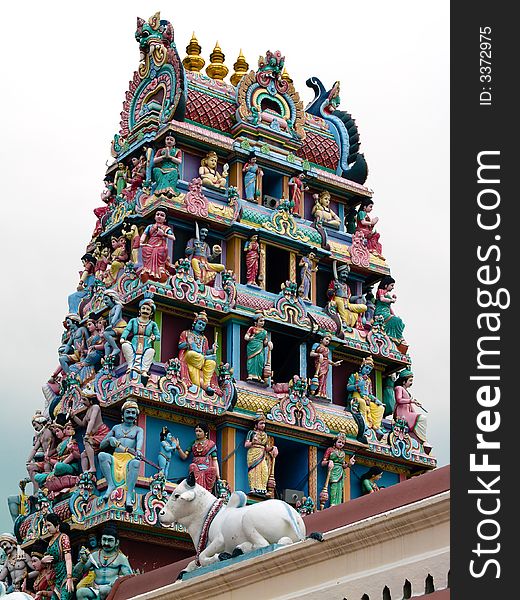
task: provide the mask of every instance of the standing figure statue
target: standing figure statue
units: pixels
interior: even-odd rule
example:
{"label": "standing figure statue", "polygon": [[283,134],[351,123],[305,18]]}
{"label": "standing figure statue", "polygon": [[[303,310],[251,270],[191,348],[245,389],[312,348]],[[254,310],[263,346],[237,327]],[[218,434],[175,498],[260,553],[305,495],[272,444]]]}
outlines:
{"label": "standing figure statue", "polygon": [[69,335],[67,341],[59,348],[58,353],[59,361],[61,369],[66,373],[70,373],[70,366],[75,363],[80,362],[85,355],[87,347],[88,331],[85,326],[80,326],[80,317],[73,313],[66,316],[65,320]]}
{"label": "standing figure statue", "polygon": [[149,373],[155,354],[154,342],[160,341],[160,332],[156,322],[152,320],[156,309],[155,303],[150,299],[143,299],[139,305],[139,316],[131,319],[121,335],[121,341],[122,351],[127,364],[127,373],[133,371],[145,378],[149,378]]}
{"label": "standing figure statue", "polygon": [[407,423],[410,435],[426,446],[428,446],[426,433],[427,427],[427,419],[425,415],[416,412],[414,405],[423,408],[421,404],[411,396],[409,390],[413,384],[414,377],[412,371],[408,369],[403,369],[398,375],[394,388],[395,397],[394,420],[400,419],[404,419]]}
{"label": "standing figure statue", "polygon": [[309,190],[309,188],[305,183],[305,172],[300,172],[300,173],[290,178],[288,183],[290,190],[290,200],[293,204],[293,213],[296,213],[297,215],[301,215],[301,210],[303,206],[304,192]]}
{"label": "standing figure statue", "polygon": [[140,239],[140,244],[142,251],[142,256],[143,266],[139,276],[144,283],[149,279],[163,283],[167,280],[172,271],[172,267],[169,260],[168,243],[168,239],[175,241],[175,236],[172,230],[167,223],[166,211],[160,209],[155,212],[155,223],[146,227]]}
{"label": "standing figure statue", "polygon": [[339,366],[342,362],[342,360],[334,361],[329,358],[330,351],[329,346],[332,338],[330,334],[326,334],[322,336],[320,343],[314,343],[311,349],[310,357],[314,359],[314,372],[312,380],[315,385],[317,384],[317,388],[313,395],[319,398],[329,399],[327,391],[327,384],[328,374],[331,366]]}
{"label": "standing figure statue", "polygon": [[244,245],[246,268],[246,284],[258,287],[258,280],[261,252],[261,248],[258,239],[258,234],[254,233]]}
{"label": "standing figure statue", "polygon": [[81,455],[81,463],[82,471],[96,473],[95,456],[99,451],[101,441],[106,437],[110,430],[107,425],[103,422],[101,410],[97,396],[93,388],[87,388],[82,391],[82,398],[87,409],[82,419],[75,415],[71,416],[73,420],[78,426],[86,428],[83,438],[84,445],[84,449]]}
{"label": "standing figure statue", "polygon": [[69,313],[79,314],[80,302],[89,295],[91,286],[95,283],[95,266],[97,261],[93,254],[87,253],[81,257],[83,268],[80,274],[80,279],[77,287],[77,291],[70,295],[69,294],[68,301]]}
{"label": "standing figure statue", "polygon": [[[216,387],[216,377],[215,373],[216,363],[217,339],[210,349],[207,338],[204,334],[208,322],[208,318],[205,311],[201,311],[200,313],[196,313],[191,330],[186,330],[181,333],[178,346],[179,350],[179,359],[181,363],[181,372],[183,379],[188,381],[197,387],[202,389],[209,395],[214,395]],[[212,379],[215,387],[211,387]]]}
{"label": "standing figure statue", "polygon": [[165,139],[165,146],[157,151],[153,160],[152,179],[155,184],[154,193],[156,196],[160,192],[170,197],[179,195],[177,184],[179,177],[179,168],[182,162],[182,153],[180,149],[176,148],[176,139],[170,132]]}
{"label": "standing figure statue", "polygon": [[168,479],[168,473],[171,460],[176,449],[179,448],[179,440],[174,437],[167,427],[163,427],[160,433],[160,449],[157,461],[157,463],[166,479]]}
{"label": "standing figure statue", "polygon": [[[98,549],[99,547],[97,536],[95,532],[88,534],[87,547],[83,546],[79,549],[78,557],[81,562],[86,563],[92,552]],[[76,591],[84,587],[91,587],[95,579],[95,574],[93,570],[87,572],[77,584],[76,587]],[[73,573],[76,573],[74,566]]]}
{"label": "standing figure statue", "polygon": [[45,556],[47,549],[47,543],[41,539],[37,539],[30,549],[30,554],[32,569],[28,574],[24,591],[31,594],[38,600],[42,600],[52,597],[55,583],[55,573],[52,564],[44,564],[41,559]]}
{"label": "standing figure statue", "polygon": [[[354,373],[350,376],[347,384],[347,388],[349,404],[349,409],[355,418],[358,425],[358,437],[363,434],[365,428],[370,428],[382,435],[385,433],[381,428],[381,424],[385,408],[382,402],[372,394],[372,383],[370,378],[370,374],[374,366],[373,358],[369,355],[363,359],[358,372]],[[362,417],[361,421],[358,416]]]}
{"label": "standing figure statue", "polygon": [[45,472],[48,473],[53,469],[50,461],[55,455],[57,442],[53,431],[49,425],[49,419],[38,410],[31,420],[35,431],[35,435],[33,439],[33,446],[26,463],[27,471],[33,486],[33,495],[36,495],[39,489],[39,485],[35,478],[36,474]]}
{"label": "standing figure statue", "polygon": [[265,379],[270,377],[270,356],[273,348],[273,344],[269,339],[268,334],[265,328],[265,317],[262,312],[257,312],[255,316],[255,325],[250,327],[247,331],[244,338],[247,343],[246,349],[247,361],[246,365],[247,371],[247,381],[252,381],[260,383],[265,383]]}
{"label": "standing figure statue", "polygon": [[265,430],[266,420],[264,413],[259,410],[255,420],[254,429],[248,432],[244,445],[247,450],[248,479],[251,493],[257,494],[265,496],[274,492],[274,470],[275,460],[278,454],[278,449],[271,441]]}
{"label": "standing figure statue", "polygon": [[182,460],[186,460],[191,452],[192,458],[192,462],[189,467],[189,472],[194,474],[196,483],[197,483],[209,491],[212,490],[216,482],[220,477],[220,472],[217,457],[217,447],[214,441],[209,438],[209,428],[207,424],[203,423],[198,423],[195,427],[195,434],[196,438],[192,443],[185,451],[178,447],[178,454]]}
{"label": "standing figure statue", "polygon": [[107,488],[103,496],[106,501],[116,488],[126,485],[127,493],[125,505],[127,512],[133,512],[135,486],[137,481],[144,440],[144,430],[136,424],[139,413],[137,402],[127,400],[121,408],[122,416],[122,423],[114,426],[100,443],[100,451],[98,458],[101,471],[107,482]]}
{"label": "standing figure statue", "polygon": [[310,297],[312,281],[312,273],[316,273],[318,269],[316,265],[316,254],[314,250],[312,250],[305,256],[300,259],[299,266],[301,267],[300,274],[301,282],[298,291],[303,300],[310,302]]}
{"label": "standing figure statue", "polygon": [[242,169],[244,176],[244,191],[246,200],[253,202],[256,202],[257,198],[261,195],[261,183],[263,175],[263,170],[257,165],[257,158],[255,154],[251,152],[248,162],[246,162]]}
{"label": "standing figure statue", "polygon": [[70,531],[70,526],[66,523],[61,521],[60,517],[54,513],[49,513],[45,518],[45,522],[47,530],[51,537],[48,542],[47,552],[40,561],[46,565],[52,565],[55,573],[55,579],[52,600],[72,600],[74,592],[74,587],[72,571],[72,562],[71,547],[69,535]]}
{"label": "standing figure statue", "polygon": [[129,179],[130,187],[122,191],[122,195],[129,201],[133,200],[138,190],[144,181],[146,176],[146,157],[142,155],[139,157],[132,157],[131,162],[132,166],[131,175]]}
{"label": "standing figure statue", "polygon": [[117,196],[121,195],[124,189],[125,189],[130,178],[130,170],[123,162],[119,162],[114,177],[115,192]]}
{"label": "standing figure statue", "polygon": [[341,504],[344,500],[344,470],[351,467],[355,464],[355,458],[353,455],[348,459],[344,448],[346,444],[346,437],[344,433],[340,432],[335,439],[333,445],[327,449],[321,462],[322,466],[327,468],[327,475],[324,490],[330,485],[330,490],[328,494],[330,502],[330,506]]}
{"label": "standing figure statue", "polygon": [[363,495],[364,494],[370,494],[378,491],[383,488],[379,486],[377,482],[382,478],[383,472],[381,468],[377,467],[369,467],[371,468],[360,477],[360,482]]}
{"label": "standing figure statue", "polygon": [[375,226],[378,221],[378,217],[370,217],[370,214],[373,208],[374,203],[372,199],[367,198],[362,200],[361,205],[357,214],[356,225],[356,229],[363,233],[368,251],[373,254],[382,258],[382,246],[379,240],[381,235],[375,231]]}
{"label": "standing figure statue", "polygon": [[9,592],[21,591],[28,572],[32,570],[30,557],[18,544],[17,540],[11,533],[0,534],[0,548],[4,551],[7,558],[4,564],[0,569],[0,582],[5,584]]}
{"label": "standing figure statue", "polygon": [[222,175],[217,171],[218,159],[216,152],[210,150],[201,161],[201,165],[199,169],[199,175],[202,181],[202,185],[222,190],[226,188],[229,167],[227,163],[224,165]]}
{"label": "standing figure statue", "polygon": [[395,280],[389,276],[384,276],[380,283],[376,295],[376,303],[374,317],[382,316],[384,320],[384,325],[385,331],[389,338],[397,344],[406,344],[403,336],[405,325],[401,318],[395,315],[391,305],[396,302],[397,298],[393,291],[395,284]]}
{"label": "standing figure statue", "polygon": [[125,221],[122,228],[121,235],[125,237],[129,241],[130,247],[130,262],[135,265],[138,263],[138,250],[140,246],[140,238],[139,229],[136,224],[126,221]]}
{"label": "standing figure statue", "polygon": [[208,227],[205,225],[198,230],[196,237],[189,240],[186,246],[185,252],[187,257],[191,260],[191,265],[195,279],[204,284],[209,285],[214,281],[216,274],[225,270],[225,265],[209,261],[214,260],[222,254],[222,248],[218,245],[214,245],[211,250],[207,242],[205,241],[209,232]]}
{"label": "standing figure statue", "polygon": [[79,578],[86,572],[93,570],[95,577],[91,585],[77,589],[76,596],[77,600],[105,600],[109,594],[116,580],[120,577],[134,574],[127,558],[119,549],[119,535],[114,525],[108,524],[104,528],[101,535],[101,548],[81,557],[78,563],[74,566],[73,573],[75,578]]}
{"label": "standing figure statue", "polygon": [[104,282],[107,288],[108,287],[112,286],[117,280],[120,271],[122,270],[129,259],[129,254],[127,250],[127,239],[123,236],[111,236],[111,245],[112,249],[108,263],[104,275]]}
{"label": "standing figure statue", "polygon": [[118,346],[118,341],[125,328],[127,323],[123,318],[123,309],[121,300],[118,293],[114,290],[106,290],[103,295],[103,303],[109,310],[107,318],[107,325],[104,329],[103,336],[105,340],[104,351],[105,357],[112,356],[117,356],[121,351]]}
{"label": "standing figure statue", "polygon": [[354,327],[358,324],[358,320],[367,310],[367,305],[355,302],[362,297],[352,295],[348,282],[348,278],[350,271],[348,264],[341,264],[335,271],[335,279],[330,283],[327,294],[332,305],[334,305],[343,325],[344,330],[348,332],[352,332]]}

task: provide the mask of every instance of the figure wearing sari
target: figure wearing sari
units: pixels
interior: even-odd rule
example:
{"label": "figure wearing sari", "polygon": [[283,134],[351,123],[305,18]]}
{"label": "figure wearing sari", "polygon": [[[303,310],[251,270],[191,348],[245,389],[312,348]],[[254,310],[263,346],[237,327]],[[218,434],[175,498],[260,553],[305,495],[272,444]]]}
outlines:
{"label": "figure wearing sari", "polygon": [[267,342],[267,331],[263,328],[253,326],[248,329],[246,336],[250,337],[246,347],[247,359],[247,379],[257,381],[264,382],[263,374],[265,363],[265,349]]}
{"label": "figure wearing sari", "polygon": [[189,472],[193,472],[197,483],[209,491],[211,491],[218,477],[218,471],[214,463],[217,459],[217,448],[214,441],[205,438],[204,440],[195,440],[186,450],[186,454],[192,453],[193,460],[189,467]]}
{"label": "figure wearing sari", "polygon": [[244,247],[246,254],[246,284],[257,286],[257,279],[259,270],[260,258],[260,245],[258,241],[250,240],[246,242]]}
{"label": "figure wearing sari", "polygon": [[67,591],[66,587],[67,575],[66,563],[65,558],[66,554],[71,554],[70,538],[65,533],[60,533],[48,546],[46,553],[54,558],[53,562],[53,566],[55,574],[55,582],[52,596],[52,600],[72,600],[73,594]]}
{"label": "figure wearing sari", "polygon": [[260,194],[260,189],[259,180],[263,173],[259,166],[255,163],[248,162],[243,166],[244,178],[244,190],[246,199],[250,201],[255,201]]}
{"label": "figure wearing sari", "polygon": [[366,241],[366,246],[369,252],[382,257],[382,246],[380,242],[380,234],[374,230],[374,225],[370,224],[370,217],[365,211],[361,210],[357,213],[356,228],[362,232]]}
{"label": "figure wearing sari", "polygon": [[384,320],[385,331],[389,338],[397,343],[401,343],[404,338],[404,331],[405,325],[401,318],[395,315],[391,307],[391,303],[387,301],[383,301],[382,298],[390,300],[392,296],[383,290],[377,289],[374,317],[382,316]]}
{"label": "figure wearing sari", "polygon": [[426,436],[427,420],[425,415],[416,412],[414,407],[413,400],[406,388],[399,386],[395,386],[395,399],[394,420],[400,418],[405,420],[408,426],[410,433],[421,442],[425,442],[427,438]]}
{"label": "figure wearing sari", "polygon": [[329,482],[330,486],[329,494],[330,506],[341,504],[343,501],[344,470],[348,464],[346,461],[346,452],[335,447],[329,447],[326,451],[323,458],[323,462],[333,461],[334,465],[330,472]]}
{"label": "figure wearing sari", "polygon": [[167,235],[173,235],[173,231],[168,225],[155,223],[147,226],[142,237],[147,241],[141,242],[143,266],[142,274],[146,273],[152,280],[164,282],[168,277],[168,271],[171,267],[168,254]]}
{"label": "figure wearing sari", "polygon": [[[177,184],[179,177],[179,165],[182,158],[182,154],[181,149],[164,147],[157,152],[154,159],[154,167],[152,170],[152,178],[156,185],[154,193],[167,189],[172,189],[178,196]],[[163,160],[156,165],[157,158],[163,158]],[[177,159],[175,161],[171,159]]]}
{"label": "figure wearing sari", "polygon": [[247,451],[248,479],[251,492],[267,495],[267,486],[272,462],[272,458],[266,448],[268,445],[269,435],[264,431],[252,430],[247,433],[246,441],[251,442],[252,446]]}

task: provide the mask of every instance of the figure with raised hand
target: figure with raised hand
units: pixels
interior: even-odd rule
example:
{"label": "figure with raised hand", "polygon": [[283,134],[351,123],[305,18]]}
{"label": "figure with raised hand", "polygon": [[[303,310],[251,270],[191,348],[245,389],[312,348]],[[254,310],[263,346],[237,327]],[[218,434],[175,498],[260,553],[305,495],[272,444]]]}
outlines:
{"label": "figure with raised hand", "polygon": [[334,262],[333,267],[335,278],[329,285],[327,294],[332,305],[334,305],[342,323],[343,329],[347,332],[352,332],[357,323],[359,318],[368,310],[365,304],[356,302],[361,297],[352,295],[348,282],[348,278],[350,271],[348,264],[342,264],[338,268]]}
{"label": "figure with raised hand", "polygon": [[227,185],[227,179],[229,167],[227,163],[224,165],[222,174],[219,173],[217,168],[218,164],[218,157],[215,151],[209,151],[201,161],[201,165],[199,169],[199,174],[203,185],[221,190],[225,189]]}
{"label": "figure with raised hand", "polygon": [[312,281],[312,273],[316,273],[318,269],[316,265],[316,254],[314,250],[312,250],[305,256],[300,259],[299,266],[301,267],[300,274],[301,283],[297,291],[303,300],[308,302],[310,301],[310,297]]}
{"label": "figure with raised hand", "polygon": [[193,472],[197,483],[209,491],[211,491],[216,482],[219,478],[220,474],[217,456],[217,445],[209,438],[209,428],[207,424],[203,423],[198,423],[195,427],[195,439],[189,447],[185,451],[178,447],[178,454],[182,460],[186,460],[192,454],[192,462],[189,467],[189,473]]}
{"label": "figure with raised hand", "polygon": [[363,494],[371,494],[383,488],[379,486],[377,482],[382,478],[383,472],[381,468],[373,466],[360,477],[361,488]]}
{"label": "figure with raised hand", "polygon": [[225,265],[213,262],[209,262],[214,260],[222,254],[221,246],[214,244],[211,250],[206,240],[209,232],[208,228],[205,224],[199,229],[196,224],[196,237],[190,239],[187,244],[185,250],[186,256],[190,259],[195,279],[206,285],[213,283],[217,273],[219,273],[225,270]]}
{"label": "figure with raised hand", "polygon": [[165,477],[167,480],[169,468],[173,454],[179,447],[179,440],[175,438],[168,428],[169,427],[163,427],[160,433],[160,448],[157,463]]}
{"label": "figure with raised hand", "polygon": [[399,372],[397,380],[395,381],[394,390],[395,397],[394,420],[400,419],[404,419],[407,423],[410,434],[423,444],[427,446],[427,438],[426,434],[427,426],[427,419],[425,415],[417,412],[415,406],[419,407],[424,410],[423,406],[415,399],[411,395],[409,390],[413,384],[414,376],[412,371],[406,368]]}
{"label": "figure with raised hand", "polygon": [[65,321],[68,332],[68,337],[65,343],[59,348],[58,353],[59,361],[61,369],[66,373],[70,373],[70,366],[82,360],[86,353],[87,347],[88,331],[85,326],[80,326],[81,318],[76,314],[72,313],[65,316]]}
{"label": "figure with raised hand", "polygon": [[69,294],[68,300],[69,312],[72,313],[78,314],[81,302],[85,298],[89,295],[90,288],[95,282],[95,268],[97,260],[91,253],[87,253],[81,257],[83,268],[80,275],[80,279],[77,287],[77,291],[70,295]]}
{"label": "figure with raised hand", "polygon": [[179,168],[182,162],[182,153],[180,149],[176,148],[176,141],[174,136],[169,132],[165,138],[165,146],[157,151],[153,160],[152,179],[155,183],[154,194],[158,196],[160,192],[170,197],[176,196],[180,193],[177,189],[177,184],[179,177]]}
{"label": "figure with raised hand", "polygon": [[382,252],[382,246],[380,242],[380,234],[374,230],[378,221],[378,217],[371,217],[370,214],[373,210],[374,202],[370,197],[362,200],[356,219],[356,230],[362,231],[366,242],[366,246],[369,252],[383,259]]}
{"label": "figure with raised hand", "polygon": [[55,581],[55,574],[52,564],[44,564],[41,559],[45,556],[47,549],[47,543],[41,539],[37,539],[30,549],[30,554],[32,570],[28,574],[23,591],[30,594],[38,600],[42,600],[46,598],[52,598]]}
{"label": "figure with raised hand", "polygon": [[84,450],[81,454],[81,463],[82,471],[96,473],[95,456],[99,451],[101,441],[103,440],[110,431],[107,425],[103,423],[101,410],[99,405],[99,401],[93,388],[85,388],[82,392],[83,401],[87,409],[82,418],[75,415],[71,416],[73,420],[78,426],[86,428],[83,438],[84,446]]}
{"label": "figure with raised hand", "polygon": [[72,572],[72,562],[71,547],[69,535],[70,531],[70,527],[68,523],[62,522],[59,516],[53,512],[45,516],[45,522],[47,530],[51,535],[46,553],[41,560],[43,564],[52,564],[55,574],[55,579],[52,600],[72,600],[74,592],[74,586]]}
{"label": "figure with raised hand", "polygon": [[248,432],[244,445],[247,450],[248,479],[251,493],[266,496],[269,492],[274,491],[274,468],[275,460],[278,455],[278,449],[271,441],[265,429],[266,423],[266,419],[263,412],[259,411],[256,416],[254,425],[254,429]]}
{"label": "figure with raised hand", "polygon": [[114,290],[106,290],[103,295],[103,303],[109,310],[107,318],[107,324],[103,332],[103,336],[106,342],[104,346],[104,353],[105,357],[112,356],[117,356],[121,351],[117,343],[127,324],[123,317],[123,309],[121,300],[118,293]]}
{"label": "figure with raised hand", "polygon": [[215,373],[216,363],[217,341],[210,347],[207,339],[204,333],[208,322],[208,318],[205,310],[195,314],[191,330],[186,330],[181,333],[178,346],[179,350],[179,359],[181,363],[181,372],[184,379],[188,379],[190,383],[202,389],[209,395],[213,395],[216,391],[211,385],[212,379],[216,379]]}
{"label": "figure with raised hand", "polygon": [[391,340],[398,344],[406,344],[403,336],[405,325],[401,318],[394,314],[392,306],[397,300],[396,294],[393,291],[395,284],[395,280],[389,276],[384,276],[380,283],[376,295],[376,303],[375,307],[374,318],[379,316],[383,317],[385,332]]}
{"label": "figure with raised hand", "polygon": [[317,388],[314,394],[316,397],[321,398],[328,399],[327,388],[327,380],[329,371],[331,366],[339,366],[342,362],[342,360],[336,361],[331,360],[329,356],[330,352],[329,347],[332,338],[330,334],[326,334],[322,336],[320,343],[314,343],[311,349],[310,357],[314,359],[314,371],[313,380],[317,384]]}
{"label": "figure with raised hand", "polygon": [[155,303],[150,299],[143,299],[139,305],[139,316],[134,318],[129,321],[121,336],[121,344],[123,354],[127,363],[127,373],[133,371],[139,374],[143,377],[148,378],[150,369],[155,355],[154,343],[160,340],[160,332],[156,322],[152,320],[156,309]]}
{"label": "figure with raised hand", "polygon": [[25,581],[27,574],[31,569],[31,561],[29,555],[18,545],[18,541],[11,533],[0,534],[0,548],[5,552],[6,560],[2,568],[0,566],[0,581],[9,585],[8,592],[12,592],[21,591],[23,585]]}
{"label": "figure with raised hand", "polygon": [[108,523],[104,528],[101,535],[101,547],[88,555],[81,556],[79,562],[74,566],[73,573],[76,579],[80,577],[85,573],[92,570],[95,575],[94,580],[91,585],[79,588],[76,593],[77,600],[105,600],[109,594],[116,580],[120,577],[131,575],[133,572],[127,557],[119,550],[119,535],[114,525]]}
{"label": "figure with raised hand", "polygon": [[136,424],[139,413],[139,409],[136,402],[128,399],[121,408],[122,418],[122,423],[114,426],[100,443],[101,451],[98,456],[100,468],[107,482],[107,488],[103,496],[106,501],[116,488],[125,485],[127,490],[125,506],[127,512],[133,512],[135,486],[137,481],[144,440],[144,430]]}
{"label": "figure with raised hand", "polygon": [[344,449],[346,444],[346,435],[341,431],[335,439],[333,445],[327,449],[321,462],[322,466],[327,468],[327,474],[325,488],[330,485],[328,496],[330,501],[330,506],[341,504],[344,500],[344,473],[346,469],[352,467],[355,462],[354,456],[348,457]]}
{"label": "figure with raised hand", "polygon": [[55,454],[57,441],[54,433],[52,429],[49,425],[49,419],[43,415],[39,410],[33,417],[32,422],[35,433],[33,440],[33,446],[26,463],[27,471],[33,486],[33,495],[36,495],[39,489],[39,485],[35,478],[36,473],[50,472],[52,468],[50,460]]}
{"label": "figure with raised hand", "polygon": [[296,213],[296,215],[300,215],[303,206],[304,192],[309,190],[309,188],[305,182],[305,172],[300,172],[300,173],[290,178],[288,183],[290,191],[290,199],[293,204],[293,213]]}

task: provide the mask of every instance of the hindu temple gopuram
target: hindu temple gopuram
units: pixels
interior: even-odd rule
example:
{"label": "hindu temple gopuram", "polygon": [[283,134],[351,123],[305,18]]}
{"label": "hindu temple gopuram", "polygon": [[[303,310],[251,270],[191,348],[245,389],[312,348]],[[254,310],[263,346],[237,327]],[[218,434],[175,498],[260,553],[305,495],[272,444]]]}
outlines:
{"label": "hindu temple gopuram", "polygon": [[194,33],[184,54],[174,40],[173,25],[156,14],[146,21],[138,18],[135,36],[141,57],[124,97],[119,129],[111,142],[112,161],[101,184],[101,201],[87,230],[70,221],[86,239],[77,288],[64,297],[64,324],[56,323],[56,368],[43,385],[42,403],[34,408],[34,438],[27,440],[27,473],[20,473],[21,492],[8,498],[15,531],[0,537],[6,559],[0,577],[8,589],[61,598],[106,598],[117,577],[151,570],[195,554],[188,531],[158,518],[175,489],[187,476],[225,503],[236,489],[246,493],[248,506],[278,497],[306,516],[398,484],[437,466],[427,440],[426,411],[412,396],[413,370],[398,300],[399,287],[384,256],[385,226],[378,219],[357,124],[340,99],[340,81],[306,80],[315,97],[306,107],[287,70],[283,53],[271,48],[250,65],[241,52],[230,71],[218,42],[206,59]]}

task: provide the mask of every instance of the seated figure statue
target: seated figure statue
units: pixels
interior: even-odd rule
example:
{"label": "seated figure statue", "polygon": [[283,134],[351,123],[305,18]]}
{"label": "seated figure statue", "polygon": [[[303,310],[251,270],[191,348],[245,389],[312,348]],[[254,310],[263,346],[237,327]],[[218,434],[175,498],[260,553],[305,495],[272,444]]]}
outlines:
{"label": "seated figure statue", "polygon": [[201,165],[199,169],[199,174],[202,181],[202,185],[220,189],[225,189],[227,184],[228,169],[229,169],[227,162],[224,166],[222,174],[217,171],[218,157],[214,151],[209,151],[201,161]]}
{"label": "seated figure statue", "polygon": [[354,302],[360,298],[352,295],[348,282],[349,268],[347,264],[343,264],[337,270],[336,278],[329,284],[328,295],[331,304],[334,305],[342,323],[343,330],[351,333],[358,322],[359,317],[367,311],[367,305]]}
{"label": "seated figure statue", "polygon": [[107,501],[115,489],[126,484],[127,494],[125,505],[127,512],[133,511],[135,485],[137,480],[144,438],[143,429],[136,424],[139,413],[139,409],[136,402],[129,400],[123,404],[121,411],[123,422],[114,426],[100,444],[101,451],[98,456],[100,468],[108,484],[103,498]]}
{"label": "seated figure statue", "polygon": [[211,348],[204,333],[209,318],[204,310],[199,313],[195,313],[195,318],[193,322],[191,330],[186,330],[181,333],[178,347],[180,351],[179,355],[179,359],[181,363],[181,372],[184,378],[189,380],[195,386],[203,389],[209,395],[215,394],[215,389],[210,385],[212,378],[216,379],[215,375],[217,343],[215,342]]}
{"label": "seated figure statue", "polygon": [[226,267],[222,264],[210,262],[222,254],[222,248],[218,245],[214,245],[211,251],[206,239],[208,234],[208,230],[207,226],[202,226],[198,232],[197,237],[189,239],[185,250],[186,256],[190,259],[195,279],[206,285],[210,284],[214,281],[216,274],[224,271]]}
{"label": "seated figure statue", "polygon": [[101,540],[101,548],[91,553],[83,553],[73,569],[73,576],[78,579],[86,572],[93,571],[95,576],[92,584],[77,588],[76,593],[77,600],[104,600],[109,594],[116,579],[133,573],[127,557],[119,550],[119,536],[116,527],[108,523],[102,531]]}
{"label": "seated figure statue", "polygon": [[373,358],[370,355],[364,358],[357,373],[353,373],[349,378],[347,385],[349,408],[358,425],[358,441],[367,442],[364,438],[364,432],[367,428],[371,428],[381,435],[385,433],[381,427],[385,406],[377,397],[372,394],[372,383],[369,376],[374,366]]}

